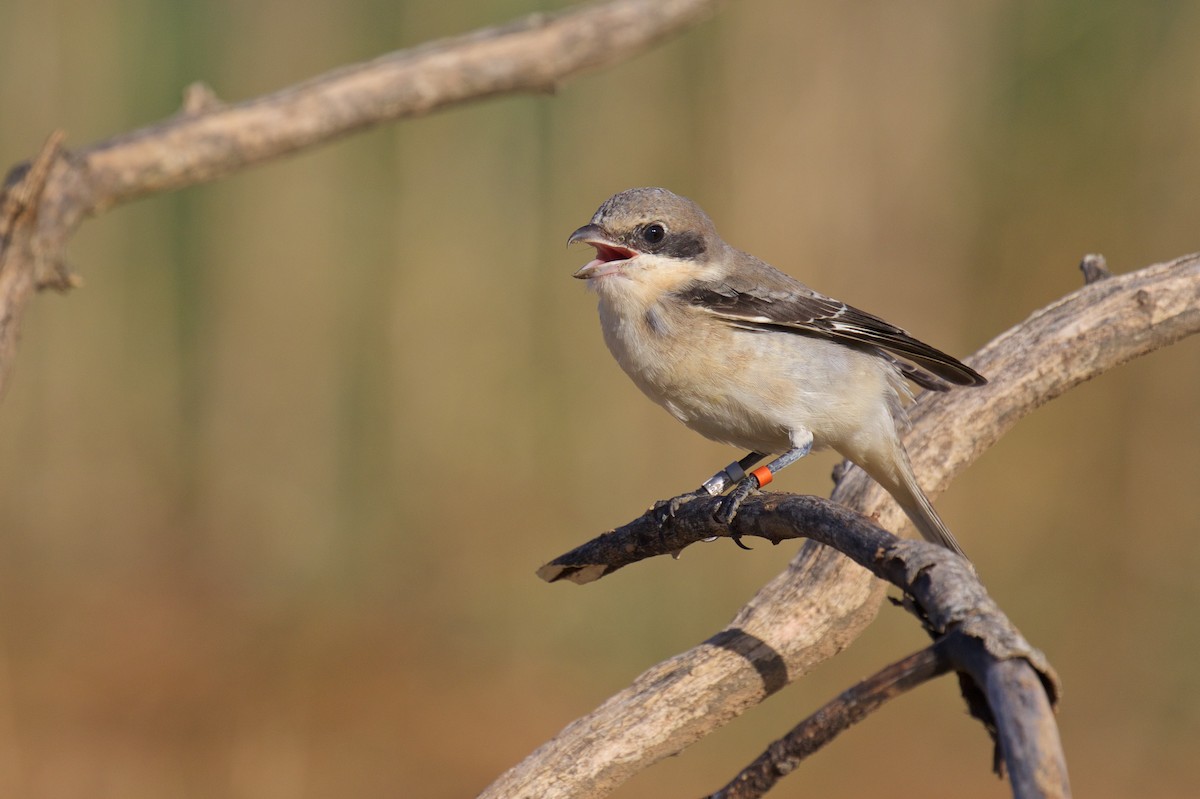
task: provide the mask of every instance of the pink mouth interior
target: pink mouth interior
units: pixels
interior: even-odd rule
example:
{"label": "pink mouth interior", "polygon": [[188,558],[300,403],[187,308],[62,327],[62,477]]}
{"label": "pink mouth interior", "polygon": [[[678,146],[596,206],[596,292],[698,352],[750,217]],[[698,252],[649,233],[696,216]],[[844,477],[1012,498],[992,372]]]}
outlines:
{"label": "pink mouth interior", "polygon": [[605,263],[626,260],[636,255],[633,251],[623,247],[597,242],[589,242],[594,248],[596,252],[596,260]]}

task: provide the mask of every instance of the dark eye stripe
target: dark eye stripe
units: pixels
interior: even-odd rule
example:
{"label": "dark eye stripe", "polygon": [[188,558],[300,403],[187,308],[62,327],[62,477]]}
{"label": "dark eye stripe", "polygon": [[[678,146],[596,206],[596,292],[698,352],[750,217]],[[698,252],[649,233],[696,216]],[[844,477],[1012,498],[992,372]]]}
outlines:
{"label": "dark eye stripe", "polygon": [[688,232],[667,233],[668,234],[661,244],[653,250],[655,253],[681,259],[694,258],[706,252],[706,246],[703,237],[697,234]]}

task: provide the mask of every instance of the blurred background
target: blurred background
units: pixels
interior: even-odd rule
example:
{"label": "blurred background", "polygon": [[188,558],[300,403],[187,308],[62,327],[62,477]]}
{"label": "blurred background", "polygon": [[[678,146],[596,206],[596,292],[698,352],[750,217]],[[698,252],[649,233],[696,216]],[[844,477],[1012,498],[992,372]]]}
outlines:
{"label": "blurred background", "polygon": [[[741,553],[724,541],[647,563],[588,587],[542,584],[533,571],[549,558],[697,483],[737,453],[699,439],[641,396],[604,351],[592,298],[569,274],[591,256],[563,242],[610,193],[635,185],[665,185],[702,203],[730,242],[961,357],[1081,283],[1077,261],[1097,251],[1120,273],[1200,249],[1200,5],[1184,2],[867,2],[746,0],[643,57],[567,83],[555,96],[500,98],[371,132],[207,186],[138,202],[84,223],[69,251],[84,288],[37,299],[27,317],[12,386],[0,407],[0,795],[26,797],[467,797],[649,666],[708,637],[790,559],[795,544]],[[958,480],[937,503],[1005,610],[1060,671],[1066,689],[1059,719],[1077,795],[1171,797],[1191,793],[1200,734],[1200,534],[1199,342],[1191,340],[1121,368],[1036,412]],[[203,79],[227,102],[251,98],[347,63],[567,3],[334,0],[187,3],[180,0],[8,0],[0,5],[0,165],[27,159],[55,127],[79,147],[175,114],[185,85]],[[989,774],[990,746],[945,679],[897,701],[815,757],[773,795],[1009,796],[1008,786]],[[765,745],[844,687],[926,643],[903,612],[888,609],[849,651],[700,744],[624,785],[616,797],[693,796],[716,789]],[[823,454],[787,472],[780,489],[827,494],[833,457]]]}

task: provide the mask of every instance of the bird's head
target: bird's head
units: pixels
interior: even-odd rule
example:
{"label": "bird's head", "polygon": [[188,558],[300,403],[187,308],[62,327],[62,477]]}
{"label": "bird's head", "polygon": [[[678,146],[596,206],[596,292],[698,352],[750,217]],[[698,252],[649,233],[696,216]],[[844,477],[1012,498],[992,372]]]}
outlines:
{"label": "bird's head", "polygon": [[618,193],[603,203],[588,224],[574,231],[568,239],[568,245],[582,241],[595,249],[596,257],[574,273],[574,277],[591,281],[597,286],[603,279],[659,283],[664,288],[700,277],[715,254],[725,247],[708,216],[692,201],[661,188],[635,188]]}

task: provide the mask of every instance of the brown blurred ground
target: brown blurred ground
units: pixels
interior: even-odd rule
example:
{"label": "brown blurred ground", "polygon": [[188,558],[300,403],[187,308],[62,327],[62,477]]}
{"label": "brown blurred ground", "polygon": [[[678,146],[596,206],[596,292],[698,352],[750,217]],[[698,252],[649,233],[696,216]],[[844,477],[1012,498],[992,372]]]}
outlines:
{"label": "brown blurred ground", "polygon": [[[631,185],[667,185],[702,202],[732,242],[961,356],[1081,282],[1075,265],[1085,252],[1103,252],[1118,273],[1200,248],[1200,6],[1179,2],[731,2],[719,18],[648,56],[569,84],[555,97],[502,99],[378,131],[207,187],[121,209],[83,226],[70,253],[88,285],[66,297],[42,296],[30,312],[14,383],[0,413],[0,795],[27,797],[466,797],[649,665],[715,632],[795,548],[740,550],[719,543],[582,588],[539,583],[532,571],[551,556],[706,476],[733,453],[697,439],[640,396],[603,352],[591,299],[569,275],[587,256],[562,244],[608,194]],[[1025,421],[937,503],[1012,617],[1057,666],[1067,686],[1060,722],[1078,796],[1176,797],[1192,792],[1200,712],[1194,665],[1200,652],[1199,343],[1189,341],[1086,385]],[[185,84],[203,78],[226,100],[244,99],[348,62],[551,6],[528,3],[234,2],[210,3],[9,0],[0,7],[0,165],[28,157],[55,126],[82,145],[174,113]],[[988,775],[989,747],[944,681],[894,704],[792,776],[777,795],[1003,796],[1008,787]],[[847,684],[923,643],[903,614],[888,609],[857,647],[712,738],[625,786],[618,797],[690,796],[716,788],[762,745]],[[784,478],[781,489],[826,492],[831,458],[823,455]]]}

